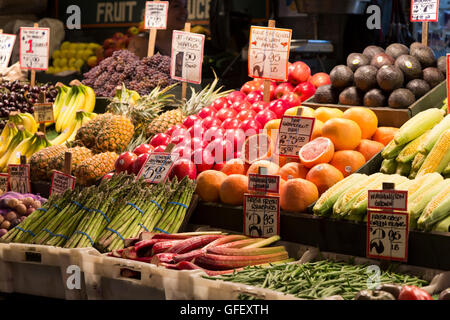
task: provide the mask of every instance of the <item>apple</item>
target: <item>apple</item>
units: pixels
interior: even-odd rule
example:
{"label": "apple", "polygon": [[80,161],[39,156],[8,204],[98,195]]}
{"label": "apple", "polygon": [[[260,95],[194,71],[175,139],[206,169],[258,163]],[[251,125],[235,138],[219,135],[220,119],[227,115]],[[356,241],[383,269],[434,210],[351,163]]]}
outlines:
{"label": "apple", "polygon": [[210,106],[211,107],[218,111],[219,111],[224,108],[228,108],[230,107],[230,103],[226,97],[221,97],[215,100],[214,100]]}
{"label": "apple", "polygon": [[138,35],[139,33],[139,29],[137,27],[133,26],[131,27],[127,30],[127,31],[129,35],[134,36]]}
{"label": "apple", "polygon": [[205,149],[208,144],[208,142],[204,140],[197,137],[195,137],[190,140],[190,146],[191,150],[195,150],[199,148]]}
{"label": "apple", "polygon": [[298,85],[298,84],[303,82],[308,81],[311,75],[311,71],[308,65],[301,61],[298,61],[289,66],[288,71],[288,81],[293,85]]}
{"label": "apple", "polygon": [[234,102],[231,106],[232,109],[236,111],[236,113],[238,113],[244,110],[252,108],[251,107],[251,103],[250,103],[247,101],[236,101],[238,102]]}
{"label": "apple", "polygon": [[120,155],[116,160],[115,165],[115,169],[116,173],[120,173],[126,171],[131,174],[132,173],[131,168],[132,165],[137,158],[137,155],[131,152],[125,152]]}
{"label": "apple", "polygon": [[197,137],[201,139],[203,138],[204,133],[206,130],[202,125],[201,123],[198,123],[188,129],[188,133],[193,139],[193,137]]}
{"label": "apple", "polygon": [[307,100],[315,94],[316,89],[315,85],[310,82],[305,82],[301,83],[295,87],[294,92],[296,94],[300,97],[302,103],[303,102]]}
{"label": "apple", "polygon": [[220,163],[216,163],[213,168],[213,170],[218,171],[222,171],[223,167],[225,166],[226,162],[218,162]]}
{"label": "apple", "polygon": [[309,78],[308,82],[310,82],[317,88],[324,85],[331,84],[330,76],[327,73],[321,72],[315,74]]}
{"label": "apple", "polygon": [[274,119],[277,119],[277,115],[272,111],[268,109],[261,111],[255,116],[255,120],[257,121],[264,127],[267,122]]}
{"label": "apple", "polygon": [[161,145],[163,145],[167,146],[171,141],[171,136],[168,135],[164,133],[160,133],[156,135],[151,139],[150,144],[151,145],[156,148],[157,147]]}
{"label": "apple", "polygon": [[224,139],[217,138],[208,144],[208,146],[204,149],[209,151],[214,156],[215,162],[221,162],[225,161],[234,154],[234,148],[233,143],[228,140]]}
{"label": "apple", "polygon": [[289,105],[291,107],[295,107],[300,106],[302,101],[300,97],[296,94],[293,92],[280,97],[282,98],[279,99],[286,101]]}
{"label": "apple", "polygon": [[246,95],[248,95],[250,92],[258,90],[258,89],[260,85],[258,84],[254,81],[254,80],[246,82],[241,88],[240,91]]}
{"label": "apple", "polygon": [[142,167],[150,156],[150,153],[142,153],[144,154],[139,155],[132,165],[132,172],[136,175],[138,175]]}
{"label": "apple", "polygon": [[183,125],[188,129],[195,125],[196,123],[201,121],[203,119],[196,115],[190,115],[192,116],[188,116],[183,122]]}
{"label": "apple", "polygon": [[241,124],[240,129],[242,129],[247,137],[248,136],[254,135],[260,132],[263,128],[263,126],[257,121],[253,118],[252,119],[248,119],[243,121]]}
{"label": "apple", "polygon": [[165,133],[172,137],[175,136],[182,134],[184,134],[188,131],[187,130],[184,126],[185,125],[180,124],[176,124],[169,128]]}
{"label": "apple", "polygon": [[263,92],[259,90],[258,90],[250,92],[247,96],[246,95],[245,101],[247,101],[252,104],[259,101],[263,101]]}
{"label": "apple", "polygon": [[239,112],[236,118],[237,119],[242,122],[248,119],[254,118],[256,116],[256,112],[250,109],[246,110],[242,110],[241,112]]}
{"label": "apple", "polygon": [[180,182],[185,176],[186,178],[186,176],[192,180],[196,179],[197,175],[197,169],[194,163],[188,159],[180,159],[175,162],[172,170],[170,174],[171,179],[176,176]]}
{"label": "apple", "polygon": [[205,119],[207,117],[214,117],[217,111],[212,107],[204,107],[198,112],[198,116],[203,119]]}
{"label": "apple", "polygon": [[211,127],[204,133],[203,140],[209,143],[210,142],[218,138],[223,138],[223,137],[225,133],[225,129],[224,129],[220,127]]}
{"label": "apple", "polygon": [[151,153],[154,149],[154,147],[152,145],[148,144],[142,144],[136,148],[134,148],[136,149],[132,152],[138,156],[145,153]]}
{"label": "apple", "polygon": [[257,113],[269,107],[269,103],[262,101],[258,101],[260,102],[254,102],[256,103],[252,104],[251,109],[256,113]]}
{"label": "apple", "polygon": [[225,139],[233,143],[234,150],[240,150],[245,141],[246,137],[245,133],[243,129],[230,129],[232,130],[227,130],[225,134]]}
{"label": "apple", "polygon": [[171,139],[173,140],[170,142],[176,146],[183,146],[187,145],[191,143],[191,139],[190,135],[184,134],[183,135],[179,135]]}
{"label": "apple", "polygon": [[288,82],[284,82],[280,84],[279,84],[275,90],[274,94],[276,99],[278,99],[282,97],[284,95],[290,93],[294,91],[294,87],[289,83]]}
{"label": "apple", "polygon": [[240,127],[241,121],[235,118],[228,118],[222,123],[221,127],[225,129],[236,129]]}
{"label": "apple", "polygon": [[222,122],[222,121],[215,117],[210,117],[212,116],[204,118],[201,122],[201,125],[206,129],[208,129],[212,127],[216,127],[221,126]]}
{"label": "apple", "polygon": [[208,151],[201,148],[199,148],[194,150],[191,157],[191,161],[197,166],[197,172],[198,174],[204,171],[212,169],[214,165],[214,156]]}
{"label": "apple", "polygon": [[245,100],[246,94],[240,91],[234,91],[229,94],[228,94],[226,98],[227,98],[230,103],[233,103]]}
{"label": "apple", "polygon": [[229,118],[235,118],[237,114],[237,113],[234,109],[230,108],[223,108],[216,113],[216,118],[217,118],[223,122],[225,120]]}
{"label": "apple", "polygon": [[287,110],[290,108],[290,104],[286,101],[281,99],[276,99],[278,100],[274,100],[270,103],[269,110],[270,110],[276,114],[277,118],[282,118],[282,117],[286,111]]}
{"label": "apple", "polygon": [[[275,97],[275,93],[277,86],[276,82],[274,81],[270,81],[270,100],[273,100]],[[264,94],[264,83],[263,83],[260,88],[260,89]]]}

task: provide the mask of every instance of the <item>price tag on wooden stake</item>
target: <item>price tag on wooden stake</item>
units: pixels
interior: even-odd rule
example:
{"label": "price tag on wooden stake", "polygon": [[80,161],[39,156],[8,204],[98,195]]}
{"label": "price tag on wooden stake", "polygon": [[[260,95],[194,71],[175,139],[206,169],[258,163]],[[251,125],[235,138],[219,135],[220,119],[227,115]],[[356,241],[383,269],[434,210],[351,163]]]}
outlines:
{"label": "price tag on wooden stake", "polygon": [[40,103],[34,105],[34,117],[37,123],[42,124],[48,123],[52,123],[54,122],[54,118],[53,105],[50,103]]}
{"label": "price tag on wooden stake", "polygon": [[50,28],[38,28],[20,27],[20,65],[22,69],[35,70],[48,70],[49,50],[49,44]]}
{"label": "price tag on wooden stake", "polygon": [[439,11],[439,0],[411,0],[411,22],[434,22],[438,21]]}
{"label": "price tag on wooden stake", "polygon": [[0,190],[4,191],[2,192],[6,192],[8,191],[8,187],[9,175],[4,173],[0,173]]}
{"label": "price tag on wooden stake", "polygon": [[145,11],[145,29],[167,29],[167,23],[168,9],[169,5],[168,1],[147,1]]}
{"label": "price tag on wooden stake", "polygon": [[248,176],[249,180],[248,190],[251,191],[263,192],[270,193],[279,193],[280,180],[280,176],[269,175],[257,174],[253,174],[251,172]]}
{"label": "price tag on wooden stake", "polygon": [[55,170],[52,175],[51,186],[50,195],[55,194],[61,194],[65,192],[66,190],[70,189],[74,190],[76,182],[76,177]]}
{"label": "price tag on wooden stake", "polygon": [[244,197],[244,234],[253,237],[269,237],[280,234],[280,227],[279,223],[280,219],[280,196],[259,195],[245,194]]}
{"label": "price tag on wooden stake", "polygon": [[22,165],[8,165],[9,181],[9,186],[10,190],[16,192],[24,194],[31,192],[30,175],[30,164],[24,164]]}
{"label": "price tag on wooden stake", "polygon": [[4,68],[8,67],[12,51],[14,47],[14,44],[16,39],[16,35],[13,35],[0,33],[0,68]]}
{"label": "price tag on wooden stake", "polygon": [[156,184],[166,180],[170,173],[174,164],[178,158],[177,154],[171,153],[157,153],[153,152],[149,157],[141,169],[137,177],[143,177],[147,182]]}
{"label": "price tag on wooden stake", "polygon": [[283,116],[280,126],[278,138],[277,149],[277,154],[283,156],[298,157],[298,154],[301,148],[311,140],[315,122],[315,118],[306,117],[298,116]]}

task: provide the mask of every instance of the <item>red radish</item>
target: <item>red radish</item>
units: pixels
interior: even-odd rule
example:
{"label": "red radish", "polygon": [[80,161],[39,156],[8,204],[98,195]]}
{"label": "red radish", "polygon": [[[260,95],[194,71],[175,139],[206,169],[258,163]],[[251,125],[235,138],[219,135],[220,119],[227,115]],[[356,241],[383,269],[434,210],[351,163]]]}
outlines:
{"label": "red radish", "polygon": [[[276,82],[272,81],[270,81],[270,97],[269,99],[271,100],[275,99],[275,91],[277,87],[277,86]],[[264,92],[264,83],[263,83],[260,88],[261,91]]]}
{"label": "red radish", "polygon": [[153,264],[158,265],[165,264],[169,264],[173,263],[173,259],[176,255],[177,254],[169,253],[159,253],[152,257],[151,262]]}
{"label": "red radish", "polygon": [[176,124],[169,128],[165,133],[170,136],[174,136],[177,135],[182,134],[188,130],[181,124]]}
{"label": "red radish", "polygon": [[186,240],[167,240],[169,241],[164,241],[155,243],[152,248],[152,255],[154,255],[165,252],[169,253],[168,251],[175,246],[180,243]]}
{"label": "red radish", "polygon": [[171,172],[170,177],[171,179],[175,176],[177,177],[179,181],[188,175],[188,179],[195,180],[197,176],[197,170],[195,164],[193,163],[188,159],[180,159],[175,162],[175,163]]}
{"label": "red radish", "polygon": [[212,169],[214,164],[214,158],[211,153],[201,148],[199,148],[194,150],[191,157],[191,161],[196,165],[197,169],[197,174],[199,174],[204,171]]}
{"label": "red radish", "polygon": [[298,61],[289,66],[288,71],[288,80],[291,84],[296,85],[303,82],[308,81],[311,75],[311,71],[308,65],[301,61]]}
{"label": "red radish", "polygon": [[171,139],[173,140],[170,142],[176,146],[184,146],[191,143],[191,139],[190,135],[179,135],[177,136]]}
{"label": "red radish", "polygon": [[273,100],[270,104],[269,110],[275,113],[277,117],[278,118],[282,118],[282,117],[287,110],[291,107],[289,103],[287,101],[280,99],[276,99],[278,100]]}
{"label": "red radish", "polygon": [[216,163],[213,168],[213,170],[218,171],[222,171],[223,167],[225,166],[226,162],[218,162],[220,163]]}
{"label": "red radish", "polygon": [[311,82],[304,82],[302,83],[301,83],[295,87],[294,92],[296,94],[300,97],[302,103],[303,102],[307,100],[315,94],[316,88]]}
{"label": "red radish", "polygon": [[136,175],[138,175],[142,167],[147,160],[150,156],[150,154],[149,153],[145,153],[140,155],[139,155],[132,165],[132,172]]}
{"label": "red radish", "polygon": [[201,123],[198,123],[188,129],[189,136],[190,135],[193,139],[193,137],[197,137],[201,139],[203,138],[203,135],[206,130],[202,125]]}
{"label": "red radish", "polygon": [[236,129],[240,127],[241,121],[235,118],[229,118],[222,122],[222,124],[221,127],[225,129]]}
{"label": "red radish", "polygon": [[279,84],[275,90],[274,94],[276,99],[278,99],[282,97],[283,95],[288,94],[294,91],[294,88],[290,83],[286,82],[282,82],[284,83]]}
{"label": "red radish", "polygon": [[163,145],[167,146],[171,141],[171,136],[164,133],[160,133],[156,135],[151,139],[150,144],[151,145],[156,148],[157,147],[161,145]]}
{"label": "red radish", "polygon": [[235,103],[235,102],[244,100],[246,96],[247,95],[240,91],[235,91],[228,94],[226,98],[228,99],[230,103]]}
{"label": "red radish", "polygon": [[240,122],[244,121],[248,119],[254,118],[255,115],[256,117],[256,112],[250,109],[246,110],[242,110],[242,111],[238,113],[237,118]]}
{"label": "red radish", "polygon": [[277,115],[273,112],[270,110],[264,110],[260,112],[255,116],[255,120],[258,121],[263,127],[269,121],[275,119],[277,119]]}
{"label": "red radish", "polygon": [[217,118],[223,122],[225,120],[229,118],[235,118],[237,114],[235,110],[230,108],[224,108],[220,110],[216,113],[216,118]]}
{"label": "red radish", "polygon": [[281,100],[285,101],[289,104],[290,108],[300,106],[302,101],[300,97],[296,94],[292,92],[281,97]]}
{"label": "red radish", "polygon": [[167,145],[161,145],[157,147],[154,149],[154,152],[165,152],[165,150],[167,147]]}
{"label": "red radish", "polygon": [[181,145],[183,146],[179,146],[173,149],[171,153],[173,154],[177,154],[179,159],[189,159],[191,158],[192,150],[190,146],[191,145]]}
{"label": "red radish", "polygon": [[240,127],[240,129],[244,130],[244,132],[246,136],[250,136],[259,133],[263,128],[263,126],[257,121],[253,119],[248,119],[243,121]]}
{"label": "red radish", "polygon": [[205,132],[203,136],[203,140],[210,142],[218,138],[222,138],[223,137],[225,133],[225,129],[224,129],[220,127],[212,127],[205,131]]}
{"label": "red radish", "polygon": [[207,141],[205,141],[197,137],[195,137],[190,140],[190,148],[193,150],[200,148],[204,149],[208,145]]}
{"label": "red radish", "polygon": [[154,149],[154,147],[149,144],[142,144],[136,148],[136,149],[132,152],[138,156],[142,154],[149,153],[151,153]]}
{"label": "red radish", "polygon": [[219,111],[224,108],[229,108],[230,106],[230,104],[227,98],[225,97],[221,97],[215,100],[214,100],[210,106],[216,110]]}
{"label": "red radish", "polygon": [[206,117],[201,121],[201,125],[206,129],[208,129],[212,127],[217,127],[221,126],[222,122],[222,121],[217,118],[213,117]]}
{"label": "red radish", "polygon": [[232,104],[231,108],[237,112],[235,113],[238,113],[244,110],[251,109],[251,103],[250,103],[247,101],[239,101]]}
{"label": "red radish", "polygon": [[216,115],[217,110],[216,110],[212,107],[205,107],[198,112],[198,116],[203,119],[205,119],[207,117],[214,117],[215,113]]}
{"label": "red radish", "polygon": [[259,90],[255,91],[253,91],[249,93],[245,99],[245,101],[247,101],[252,104],[259,101],[263,101],[263,92]]}
{"label": "red radish", "polygon": [[169,253],[173,253],[182,254],[190,251],[196,249],[200,248],[208,244],[213,241],[223,237],[223,235],[205,235],[203,236],[199,236],[184,240],[182,242],[178,243],[172,247],[166,252]]}
{"label": "red radish", "polygon": [[199,115],[190,115],[192,116],[188,116],[183,122],[183,125],[188,129],[195,125],[195,124],[203,119],[198,116]]}
{"label": "red radish", "polygon": [[116,173],[120,173],[126,171],[131,174],[132,172],[131,168],[133,164],[137,158],[137,155],[133,153],[129,152],[125,152],[118,157],[115,163],[115,167]]}
{"label": "red radish", "polygon": [[262,101],[258,101],[260,102],[253,103],[251,107],[254,112],[257,113],[266,109],[269,107],[269,103]]}
{"label": "red radish", "polygon": [[240,150],[245,141],[246,137],[243,129],[233,129],[231,130],[227,130],[225,135],[225,139],[233,143],[234,150]]}

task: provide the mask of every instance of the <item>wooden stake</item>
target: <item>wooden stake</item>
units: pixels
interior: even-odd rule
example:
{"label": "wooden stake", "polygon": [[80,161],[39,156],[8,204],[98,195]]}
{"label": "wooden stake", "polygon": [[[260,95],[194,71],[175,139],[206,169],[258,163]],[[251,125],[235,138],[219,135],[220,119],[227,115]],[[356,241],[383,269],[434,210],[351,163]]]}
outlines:
{"label": "wooden stake", "polygon": [[65,174],[71,175],[71,171],[72,153],[70,152],[65,152],[65,156],[64,171]]}
{"label": "wooden stake", "polygon": [[20,158],[20,164],[23,165],[27,164],[27,157],[25,155],[21,155]]}
{"label": "wooden stake", "polygon": [[429,26],[428,22],[422,22],[422,44],[426,46],[428,46],[428,34]]}
{"label": "wooden stake", "polygon": [[[36,72],[35,70],[31,70],[31,77],[30,79],[31,87],[34,87],[35,86]],[[34,23],[34,28],[38,28],[39,26],[39,24],[38,23]]]}
{"label": "wooden stake", "polygon": [[[270,89],[271,81],[269,80],[264,80],[264,92],[263,101],[267,103],[271,102],[270,101]],[[268,25],[269,28],[275,28],[276,22],[275,20],[269,20]]]}
{"label": "wooden stake", "polygon": [[[45,92],[40,92],[39,95],[39,100],[38,98],[39,103],[45,103],[46,97]],[[40,125],[39,123],[39,131],[44,133],[45,135],[46,133],[46,127],[45,123],[41,123]]]}
{"label": "wooden stake", "polygon": [[3,29],[0,29],[0,34],[4,33],[3,32]]}
{"label": "wooden stake", "polygon": [[[187,82],[183,81],[185,82],[182,82],[182,99],[184,100],[186,99],[187,87]],[[185,27],[184,31],[186,32],[190,32],[191,30],[191,23],[185,23]]]}
{"label": "wooden stake", "polygon": [[150,57],[151,57],[154,55],[156,39],[157,35],[157,29],[151,28],[150,30],[149,39],[148,52],[147,56]]}

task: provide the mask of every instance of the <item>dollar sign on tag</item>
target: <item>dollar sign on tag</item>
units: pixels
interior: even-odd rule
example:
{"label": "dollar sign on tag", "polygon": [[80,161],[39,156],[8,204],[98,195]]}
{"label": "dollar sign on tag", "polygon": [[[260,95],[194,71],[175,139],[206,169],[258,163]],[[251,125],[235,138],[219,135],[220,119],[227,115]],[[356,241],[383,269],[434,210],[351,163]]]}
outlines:
{"label": "dollar sign on tag", "polygon": [[381,271],[378,265],[371,265],[367,267],[366,274],[370,275],[369,276],[367,280],[367,287],[369,290],[373,290],[379,288],[380,286],[380,279]]}

